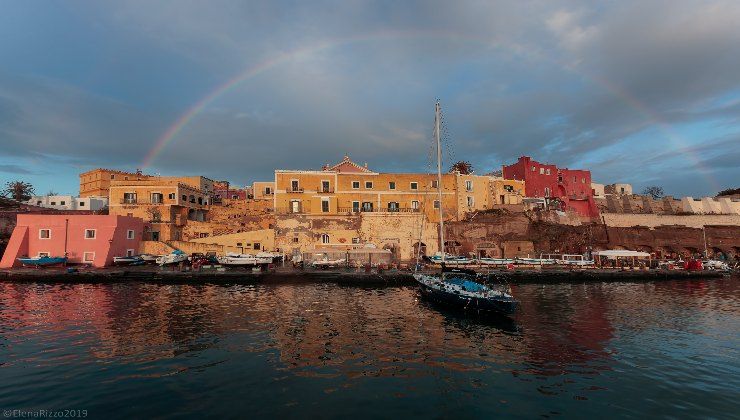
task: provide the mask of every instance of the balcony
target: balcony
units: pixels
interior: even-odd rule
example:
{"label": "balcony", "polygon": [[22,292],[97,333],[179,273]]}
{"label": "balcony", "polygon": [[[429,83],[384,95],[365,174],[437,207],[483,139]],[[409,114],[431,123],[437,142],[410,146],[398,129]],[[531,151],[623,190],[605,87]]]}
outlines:
{"label": "balcony", "polygon": [[339,213],[349,213],[347,214],[356,213],[416,213],[421,212],[419,208],[402,207],[394,208],[383,208],[379,209],[375,208],[365,208],[341,207],[336,211]]}
{"label": "balcony", "polygon": [[298,188],[294,189],[292,188],[287,190],[286,189],[286,193],[303,193],[304,191],[304,189],[302,188]]}
{"label": "balcony", "polygon": [[323,193],[332,194],[335,192],[334,189],[330,188],[325,188],[319,187],[321,188],[317,188],[316,192],[319,193]]}
{"label": "balcony", "polygon": [[135,198],[125,198],[121,199],[119,203],[125,205],[162,205],[164,204],[163,200],[155,200]]}

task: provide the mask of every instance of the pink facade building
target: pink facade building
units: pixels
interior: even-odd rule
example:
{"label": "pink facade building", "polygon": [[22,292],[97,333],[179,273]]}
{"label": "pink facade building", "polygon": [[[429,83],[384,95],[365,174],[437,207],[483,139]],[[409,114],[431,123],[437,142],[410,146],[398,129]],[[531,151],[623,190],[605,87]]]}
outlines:
{"label": "pink facade building", "polygon": [[561,210],[571,210],[585,217],[594,218],[599,216],[598,208],[593,197],[593,192],[591,186],[591,175],[589,170],[576,170],[564,168],[559,168],[555,165],[539,163],[527,156],[522,156],[516,163],[503,167],[503,178],[525,181],[525,196],[543,198],[557,202]]}
{"label": "pink facade building", "polygon": [[21,266],[17,258],[42,256],[59,257],[67,255],[69,264],[88,264],[98,268],[113,264],[113,257],[137,254],[143,231],[143,220],[135,217],[111,215],[58,215],[18,214],[17,222],[0,263],[0,268],[8,268]]}

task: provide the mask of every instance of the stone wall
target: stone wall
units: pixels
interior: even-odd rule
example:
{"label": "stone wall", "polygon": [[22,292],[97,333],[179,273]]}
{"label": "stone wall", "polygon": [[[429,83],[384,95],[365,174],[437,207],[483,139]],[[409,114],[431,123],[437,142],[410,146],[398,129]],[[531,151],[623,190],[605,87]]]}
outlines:
{"label": "stone wall", "polygon": [[607,213],[602,215],[603,219],[607,226],[612,227],[621,227],[644,226],[654,228],[654,227],[676,225],[699,228],[708,225],[740,226],[740,215],[667,215],[645,214],[621,214]]}

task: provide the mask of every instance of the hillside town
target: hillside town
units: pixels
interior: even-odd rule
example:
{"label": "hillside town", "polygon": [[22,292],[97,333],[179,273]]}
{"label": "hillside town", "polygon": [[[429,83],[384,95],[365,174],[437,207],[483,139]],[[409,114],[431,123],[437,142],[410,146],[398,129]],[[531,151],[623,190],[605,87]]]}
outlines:
{"label": "hillside town", "polygon": [[433,173],[381,173],[346,156],[334,164],[319,164],[313,169],[276,169],[272,180],[255,181],[246,186],[201,175],[164,176],[99,168],[79,173],[79,195],[26,196],[21,200],[3,199],[0,210],[0,268],[20,267],[22,258],[66,256],[66,263],[102,268],[113,265],[117,258],[145,255],[163,256],[175,252],[218,256],[272,253],[287,261],[343,260],[348,263],[406,267],[420,257],[440,254],[439,215],[444,214],[444,253],[473,260],[531,258],[555,254],[581,255],[589,261],[598,250],[626,250],[646,253],[653,260],[688,260],[696,256],[734,263],[740,251],[740,197],[739,193],[697,198],[636,194],[627,183],[596,184],[587,169],[569,169],[523,156],[516,161],[480,175],[466,162],[458,162],[439,178]]}

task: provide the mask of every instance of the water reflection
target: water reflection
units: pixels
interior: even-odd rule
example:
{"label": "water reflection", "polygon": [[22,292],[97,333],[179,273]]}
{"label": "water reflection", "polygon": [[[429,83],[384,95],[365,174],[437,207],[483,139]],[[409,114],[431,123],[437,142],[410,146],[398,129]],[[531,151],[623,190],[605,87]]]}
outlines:
{"label": "water reflection", "polygon": [[[156,285],[139,283],[95,285],[0,284],[0,374],[9,379],[0,396],[0,403],[17,402],[21,391],[37,390],[37,372],[99,375],[87,385],[77,384],[94,395],[93,384],[127,384],[135,389],[146,381],[219,373],[204,380],[217,389],[225,376],[246,365],[277,383],[301,378],[327,382],[325,394],[365,385],[364,378],[403,379],[408,386],[393,396],[442,392],[428,383],[456,392],[492,387],[533,389],[538,395],[584,401],[624,384],[614,371],[647,362],[640,346],[665,349],[660,346],[692,346],[696,336],[721,342],[731,357],[737,356],[738,282],[723,280],[711,282],[670,282],[631,284],[575,284],[515,286],[513,292],[523,305],[515,318],[470,317],[423,302],[413,287],[370,288],[344,287],[332,284],[250,285]],[[725,360],[720,354],[709,362],[720,363]],[[69,397],[75,392],[72,388],[58,395]],[[648,364],[663,363],[650,357]],[[117,369],[100,370],[109,364]]]}

